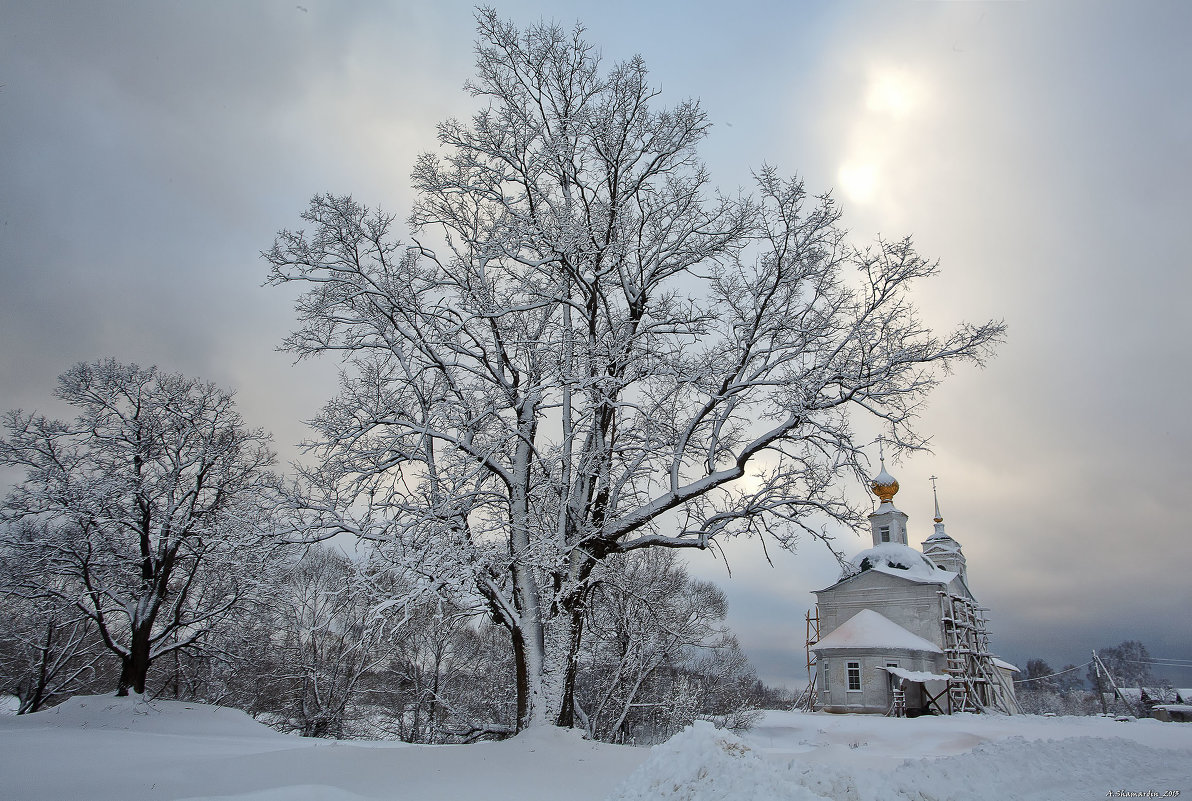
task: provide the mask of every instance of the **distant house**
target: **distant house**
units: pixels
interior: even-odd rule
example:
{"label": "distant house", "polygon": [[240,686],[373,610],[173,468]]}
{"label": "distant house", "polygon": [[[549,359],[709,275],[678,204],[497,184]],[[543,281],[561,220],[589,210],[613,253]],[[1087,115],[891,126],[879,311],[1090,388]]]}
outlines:
{"label": "distant house", "polygon": [[1192,705],[1186,704],[1159,704],[1152,708],[1150,717],[1167,722],[1192,722]]}
{"label": "distant house", "polygon": [[1166,687],[1117,688],[1113,696],[1124,701],[1134,714],[1152,717],[1166,721],[1192,722],[1192,689],[1181,689]]}
{"label": "distant house", "polygon": [[882,503],[869,517],[874,546],[853,558],[835,584],[818,591],[814,635],[809,636],[808,652],[814,655],[815,678],[808,704],[823,711],[910,715],[964,711],[1018,711],[1013,688],[1014,667],[990,654],[985,614],[968,587],[966,562],[959,543],[946,533],[936,496],[935,530],[918,551],[908,545],[907,516],[891,502],[899,484],[883,466],[871,487]]}
{"label": "distant house", "polygon": [[1160,720],[1182,722],[1192,722],[1192,688],[1177,688],[1173,690],[1175,697],[1175,704],[1166,703],[1158,705],[1152,711],[1152,715]]}

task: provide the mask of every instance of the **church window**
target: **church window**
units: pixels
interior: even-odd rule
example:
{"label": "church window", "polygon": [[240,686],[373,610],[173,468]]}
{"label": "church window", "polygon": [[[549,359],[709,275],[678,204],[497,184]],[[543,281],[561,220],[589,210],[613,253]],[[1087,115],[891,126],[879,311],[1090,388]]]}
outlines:
{"label": "church window", "polygon": [[847,672],[848,690],[853,691],[861,690],[860,666],[860,662],[847,662]]}
{"label": "church window", "polygon": [[879,530],[880,534],[880,538],[881,542],[886,543],[890,542],[890,528],[887,524],[886,526],[881,526]]}
{"label": "church window", "polygon": [[830,677],[829,665],[827,661],[824,661],[821,667],[822,671],[822,688],[826,694],[829,690],[829,675]]}

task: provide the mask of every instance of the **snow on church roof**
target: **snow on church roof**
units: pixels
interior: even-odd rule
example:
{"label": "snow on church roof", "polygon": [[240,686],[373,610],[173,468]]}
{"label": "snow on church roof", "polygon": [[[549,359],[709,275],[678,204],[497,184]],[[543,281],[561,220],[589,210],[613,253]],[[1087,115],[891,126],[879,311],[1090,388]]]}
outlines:
{"label": "snow on church roof", "polygon": [[924,671],[913,671],[899,668],[895,666],[878,666],[877,670],[883,670],[889,674],[912,682],[943,681],[948,681],[951,677],[946,674],[936,674]]}
{"label": "snow on church roof", "polygon": [[854,649],[898,649],[942,653],[941,649],[933,643],[907,630],[875,611],[868,609],[863,609],[827,635],[809,650],[814,651],[833,648]]}
{"label": "snow on church roof", "polygon": [[895,478],[887,472],[883,460],[880,472],[872,478],[871,483],[875,485],[884,486],[889,486],[897,483]]}
{"label": "snow on church roof", "polygon": [[925,541],[943,544],[945,546],[957,550],[961,547],[956,540],[942,530],[937,530]]}
{"label": "snow on church roof", "polygon": [[920,552],[906,545],[899,543],[882,543],[876,547],[863,551],[851,560],[852,565],[859,571],[874,570],[914,581],[936,583],[946,583],[952,580],[956,574],[938,567]]}

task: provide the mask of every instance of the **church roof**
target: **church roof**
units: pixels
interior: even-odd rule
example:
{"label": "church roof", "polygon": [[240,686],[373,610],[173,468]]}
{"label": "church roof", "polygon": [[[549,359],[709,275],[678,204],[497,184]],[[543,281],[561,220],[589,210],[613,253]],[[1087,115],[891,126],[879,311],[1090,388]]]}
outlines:
{"label": "church roof", "polygon": [[869,609],[863,609],[831,632],[809,650],[816,651],[823,649],[895,649],[941,653],[941,649],[933,643],[911,632],[877,612]]}
{"label": "church roof", "polygon": [[901,543],[884,543],[857,554],[851,561],[852,566],[859,572],[874,570],[916,582],[945,584],[952,580],[956,574],[939,567],[917,550]]}

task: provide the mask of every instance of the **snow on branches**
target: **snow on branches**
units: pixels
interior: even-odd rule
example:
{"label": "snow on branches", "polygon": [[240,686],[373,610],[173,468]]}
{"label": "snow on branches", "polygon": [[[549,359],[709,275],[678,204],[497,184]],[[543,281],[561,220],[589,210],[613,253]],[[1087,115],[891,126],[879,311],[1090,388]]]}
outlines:
{"label": "snow on branches", "polygon": [[[168,653],[193,646],[240,601],[254,582],[254,571],[264,571],[274,557],[272,534],[264,524],[266,510],[274,506],[276,478],[268,471],[274,459],[266,432],[248,428],[235,408],[233,396],[209,383],[109,359],[76,365],[60,377],[56,397],[79,411],[73,423],[54,420],[15,410],[4,415],[5,436],[0,440],[0,464],[24,469],[26,475],[5,500],[3,545],[22,566],[18,592],[73,608],[94,624],[105,646],[122,661],[118,692],[143,692],[150,662]],[[36,523],[37,538],[20,534]]]}

